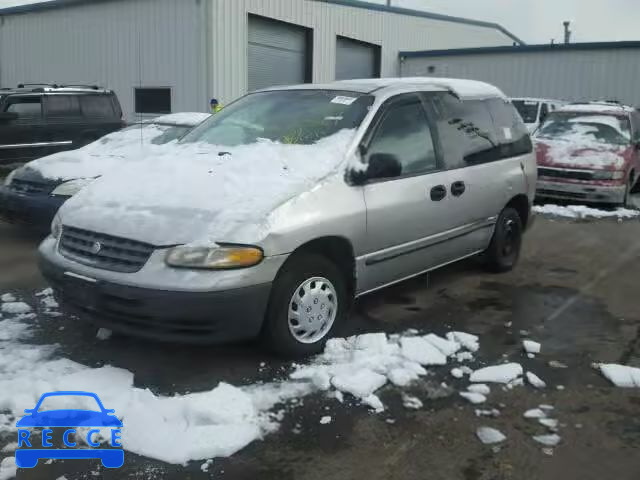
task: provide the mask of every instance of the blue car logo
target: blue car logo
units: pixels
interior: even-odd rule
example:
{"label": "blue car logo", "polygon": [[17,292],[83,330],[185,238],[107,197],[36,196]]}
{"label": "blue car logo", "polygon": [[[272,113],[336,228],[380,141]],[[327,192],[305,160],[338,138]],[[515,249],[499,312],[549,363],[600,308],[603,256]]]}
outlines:
{"label": "blue car logo", "polygon": [[[21,468],[32,468],[36,466],[39,459],[100,459],[105,468],[120,468],[124,462],[124,452],[120,441],[121,435],[122,422],[116,417],[114,411],[105,408],[97,395],[91,392],[73,391],[62,391],[46,393],[42,395],[34,408],[25,410],[26,415],[17,422],[18,432],[18,448],[15,453],[16,465]],[[66,409],[39,411],[44,401],[48,398],[60,396],[94,398],[100,411],[77,409]],[[70,436],[77,433],[73,427],[98,427],[111,429],[110,442],[112,448],[100,448],[100,443],[94,440],[94,436],[100,433],[100,429],[90,429],[87,434],[86,441],[91,448],[77,448],[77,442],[71,441]],[[50,427],[66,427],[62,439],[66,448],[54,449],[52,441],[53,431]],[[42,448],[34,447],[30,438],[32,432],[28,429],[42,427]]]}

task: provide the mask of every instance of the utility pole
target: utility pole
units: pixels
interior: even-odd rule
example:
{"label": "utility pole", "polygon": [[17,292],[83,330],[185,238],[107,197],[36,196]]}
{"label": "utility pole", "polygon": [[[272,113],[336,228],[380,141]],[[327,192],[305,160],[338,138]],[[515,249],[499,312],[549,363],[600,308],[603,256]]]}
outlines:
{"label": "utility pole", "polygon": [[570,21],[565,21],[563,22],[564,28],[564,41],[565,45],[570,43],[572,31],[570,29]]}

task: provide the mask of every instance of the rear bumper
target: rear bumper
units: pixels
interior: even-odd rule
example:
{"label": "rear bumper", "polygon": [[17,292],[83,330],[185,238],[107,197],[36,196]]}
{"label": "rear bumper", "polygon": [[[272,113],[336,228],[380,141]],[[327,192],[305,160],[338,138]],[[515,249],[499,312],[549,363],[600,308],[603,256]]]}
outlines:
{"label": "rear bumper", "polygon": [[39,268],[54,290],[54,295],[64,310],[96,325],[129,335],[164,341],[191,343],[221,343],[254,338],[260,334],[271,289],[271,283],[214,292],[171,291],[133,287],[102,280],[83,279],[80,275],[68,275],[66,270],[39,255]]}
{"label": "rear bumper", "polygon": [[58,210],[69,197],[53,196],[46,194],[20,194],[0,185],[0,218],[10,223],[16,223],[32,226],[43,232],[48,232],[52,221]]}
{"label": "rear bumper", "polygon": [[613,186],[595,185],[594,184],[561,182],[544,180],[539,179],[537,183],[536,198],[546,198],[587,202],[592,203],[607,203],[618,204],[623,203],[626,190],[626,185]]}

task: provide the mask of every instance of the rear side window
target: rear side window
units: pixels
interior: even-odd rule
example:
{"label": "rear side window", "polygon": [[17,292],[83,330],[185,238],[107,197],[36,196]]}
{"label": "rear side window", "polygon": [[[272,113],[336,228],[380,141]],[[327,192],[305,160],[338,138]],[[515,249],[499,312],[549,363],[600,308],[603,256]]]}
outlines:
{"label": "rear side window", "polygon": [[106,95],[84,95],[79,97],[82,112],[85,117],[98,118],[108,118],[113,117],[116,115],[111,97]]}
{"label": "rear side window", "polygon": [[67,95],[49,95],[46,100],[46,108],[47,116],[52,117],[80,116],[80,111],[79,102],[77,96]]}
{"label": "rear side window", "polygon": [[442,142],[444,160],[446,168],[453,169],[500,159],[499,144],[490,113],[484,101],[462,101],[449,94],[434,96],[432,100],[436,114],[438,131]]}
{"label": "rear side window", "polygon": [[42,114],[41,96],[35,96],[33,97],[11,97],[7,100],[7,104],[5,108],[5,112],[12,112],[17,114],[21,117],[40,117]]}
{"label": "rear side window", "polygon": [[514,106],[512,104],[501,99],[491,99],[486,101],[490,113],[496,128],[498,139],[500,146],[500,158],[507,158],[526,154],[532,152],[533,146],[527,129]]}

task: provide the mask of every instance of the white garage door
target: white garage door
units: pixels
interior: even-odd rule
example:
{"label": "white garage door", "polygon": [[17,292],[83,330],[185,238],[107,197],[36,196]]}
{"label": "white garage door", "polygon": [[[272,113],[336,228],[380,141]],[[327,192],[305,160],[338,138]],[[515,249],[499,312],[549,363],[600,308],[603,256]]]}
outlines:
{"label": "white garage door", "polygon": [[336,49],[336,80],[344,80],[358,78],[374,78],[379,77],[379,46],[357,41],[342,37],[338,37]]}
{"label": "white garage door", "polygon": [[308,32],[306,28],[268,19],[262,17],[250,16],[249,21],[248,48],[248,90],[251,91],[276,85],[298,84],[308,81],[307,68],[307,56],[308,48],[307,44]]}

